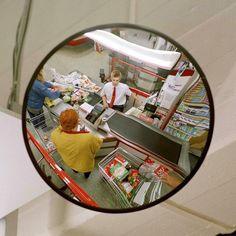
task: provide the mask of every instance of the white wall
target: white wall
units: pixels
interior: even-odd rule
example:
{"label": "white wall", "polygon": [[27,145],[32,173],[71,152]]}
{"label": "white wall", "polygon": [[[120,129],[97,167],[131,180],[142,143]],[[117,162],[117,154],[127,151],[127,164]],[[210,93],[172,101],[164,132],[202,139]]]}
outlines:
{"label": "white wall", "polygon": [[[128,22],[131,18],[136,20],[138,24],[147,26],[165,33],[181,43],[196,59],[205,72],[213,93],[216,111],[216,123],[212,143],[208,154],[202,166],[191,182],[171,199],[173,207],[170,202],[144,211],[132,214],[118,215],[103,214],[85,210],[66,202],[51,191],[19,209],[18,220],[18,236],[37,235],[122,235],[126,234],[133,235],[157,235],[214,235],[219,232],[230,231],[236,224],[236,212],[235,201],[236,197],[235,126],[236,115],[235,82],[236,33],[235,29],[236,15],[236,3],[232,0],[179,0],[175,1],[155,0],[139,0],[134,4],[136,17],[130,17],[129,12],[129,4],[136,2],[127,0],[117,1],[102,0],[98,1],[49,1],[33,1],[33,6],[23,59],[21,94],[22,101],[24,90],[33,72],[40,61],[55,45],[66,37],[84,28],[99,24],[114,22]],[[5,16],[11,23],[8,28],[9,32],[6,38],[1,35],[4,41],[4,46],[0,45],[3,50],[7,62],[0,64],[1,81],[8,88],[11,77],[11,60],[9,51],[13,49],[12,38],[14,33],[17,16],[19,17],[22,6],[22,1],[5,1],[0,2],[0,17]],[[1,86],[1,105],[5,105],[7,90]],[[4,21],[0,21],[1,32],[5,27]],[[185,211],[193,212],[197,216],[193,216]],[[80,222],[86,216],[87,222]],[[184,211],[178,210],[177,206],[184,209]]]}
{"label": "white wall", "polygon": [[24,146],[23,137],[21,127],[21,121],[18,117],[14,117],[12,113],[7,114],[4,110],[0,108],[0,125],[1,135],[0,140],[1,144],[0,149],[1,154],[0,157],[0,184],[1,188],[0,201],[0,219],[11,212],[27,203],[33,199],[49,190],[49,188],[40,177],[34,168],[32,164],[28,154]]}

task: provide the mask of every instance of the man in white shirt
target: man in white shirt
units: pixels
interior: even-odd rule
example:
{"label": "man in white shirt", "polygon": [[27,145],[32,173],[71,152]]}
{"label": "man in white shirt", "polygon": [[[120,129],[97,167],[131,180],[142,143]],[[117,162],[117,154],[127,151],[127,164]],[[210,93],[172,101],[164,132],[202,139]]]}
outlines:
{"label": "man in white shirt", "polygon": [[117,110],[123,112],[126,102],[126,96],[130,96],[132,95],[136,100],[136,95],[130,91],[129,86],[123,83],[120,83],[121,77],[121,72],[117,70],[113,70],[111,74],[111,82],[106,83],[103,88],[101,92],[101,94],[103,102],[103,106],[105,109],[109,107],[115,110]]}

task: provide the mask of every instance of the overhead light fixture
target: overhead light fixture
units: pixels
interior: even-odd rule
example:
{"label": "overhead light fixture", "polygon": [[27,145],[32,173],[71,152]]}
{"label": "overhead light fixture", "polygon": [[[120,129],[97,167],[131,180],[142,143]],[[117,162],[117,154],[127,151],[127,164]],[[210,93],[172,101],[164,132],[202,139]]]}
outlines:
{"label": "overhead light fixture", "polygon": [[105,47],[130,57],[138,60],[144,63],[148,63],[148,64],[156,66],[156,67],[168,70],[171,70],[178,61],[181,55],[181,53],[174,51],[168,51],[152,49],[148,48],[132,43],[121,38],[109,32],[102,30],[96,30],[83,34],[87,37],[91,39]]}

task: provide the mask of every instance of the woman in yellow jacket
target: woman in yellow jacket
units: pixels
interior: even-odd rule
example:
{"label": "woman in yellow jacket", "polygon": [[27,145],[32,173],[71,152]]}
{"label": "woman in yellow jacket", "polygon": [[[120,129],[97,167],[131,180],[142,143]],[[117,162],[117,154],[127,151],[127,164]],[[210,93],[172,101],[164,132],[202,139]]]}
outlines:
{"label": "woman in yellow jacket", "polygon": [[60,115],[60,126],[53,131],[51,135],[51,139],[55,145],[58,152],[62,158],[65,164],[71,168],[76,172],[82,172],[87,179],[94,168],[95,161],[94,159],[96,155],[100,148],[103,141],[96,136],[90,133],[82,131],[77,131],[78,126],[79,122],[79,116],[76,111],[72,109],[64,110]]}

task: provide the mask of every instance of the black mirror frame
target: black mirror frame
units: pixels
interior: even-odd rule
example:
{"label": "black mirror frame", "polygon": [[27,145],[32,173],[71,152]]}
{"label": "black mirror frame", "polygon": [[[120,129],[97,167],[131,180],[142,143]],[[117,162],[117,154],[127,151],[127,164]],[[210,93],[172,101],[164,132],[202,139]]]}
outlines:
{"label": "black mirror frame", "polygon": [[[189,52],[185,49],[177,42],[172,39],[168,36],[156,30],[151,29],[145,26],[141,26],[132,24],[122,23],[110,23],[112,24],[107,24],[95,26],[86,29],[72,35],[64,40],[51,50],[45,57],[41,62],[34,72],[27,87],[25,94],[23,103],[22,116],[22,128],[25,145],[31,160],[34,166],[42,178],[53,190],[64,198],[77,205],[85,208],[91,210],[107,213],[123,213],[134,212],[146,209],[154,206],[166,200],[171,197],[179,191],[191,180],[198,170],[202,164],[205,158],[209,148],[212,138],[213,134],[214,122],[215,118],[213,98],[209,85],[206,79],[205,75],[197,62]],[[209,131],[206,144],[199,160],[189,175],[185,178],[183,182],[170,192],[159,199],[148,204],[133,208],[117,209],[100,208],[93,207],[75,200],[70,197],[62,191],[61,191],[51,182],[47,178],[38,165],[35,159],[31,149],[28,141],[28,137],[26,129],[26,117],[27,99],[29,91],[34,81],[34,79],[41,69],[51,56],[67,43],[72,40],[82,35],[87,32],[93,31],[99,29],[116,28],[119,27],[141,30],[150,32],[164,38],[181,50],[185,55],[191,62],[197,70],[202,80],[206,90],[210,106],[210,124]]]}

